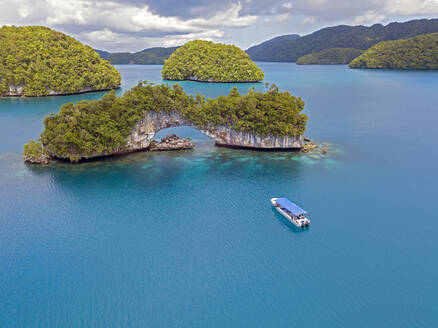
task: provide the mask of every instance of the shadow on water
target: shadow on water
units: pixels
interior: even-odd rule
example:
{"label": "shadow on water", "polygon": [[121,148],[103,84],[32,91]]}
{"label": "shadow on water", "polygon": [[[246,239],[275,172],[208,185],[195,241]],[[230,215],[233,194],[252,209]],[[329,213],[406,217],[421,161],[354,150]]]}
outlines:
{"label": "shadow on water", "polygon": [[53,184],[75,189],[80,185],[92,188],[98,186],[109,189],[117,188],[117,183],[121,183],[145,190],[152,190],[157,184],[164,185],[169,185],[188,180],[198,183],[202,179],[215,178],[219,180],[228,179],[249,179],[254,182],[264,180],[275,187],[275,176],[282,176],[298,183],[302,172],[309,163],[305,154],[291,152],[258,152],[247,150],[240,150],[215,147],[209,144],[196,144],[195,150],[152,152],[139,152],[121,156],[115,156],[73,164],[66,162],[58,162],[52,165],[44,166],[26,164],[26,168],[32,175],[49,178]]}
{"label": "shadow on water", "polygon": [[305,232],[309,230],[309,227],[301,228],[296,226],[291,222],[279,213],[272,207],[271,210],[273,213],[277,218],[280,225],[287,230],[297,234]]}

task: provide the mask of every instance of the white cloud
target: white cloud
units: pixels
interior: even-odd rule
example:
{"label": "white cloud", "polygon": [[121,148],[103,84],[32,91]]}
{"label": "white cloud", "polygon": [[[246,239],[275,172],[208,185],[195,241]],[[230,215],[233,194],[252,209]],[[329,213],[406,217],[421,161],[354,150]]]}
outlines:
{"label": "white cloud", "polygon": [[[220,41],[231,37],[234,42],[239,43],[239,39],[247,44],[262,37],[284,33],[308,33],[324,26],[339,24],[371,24],[396,20],[402,21],[417,17],[438,15],[438,0],[269,0],[216,0],[212,2],[196,0],[186,1],[166,0],[17,0],[12,3],[8,0],[0,0],[0,25],[45,25],[69,34],[96,47],[112,50],[131,50],[135,47],[142,48],[152,45],[176,45],[195,38],[202,38]],[[260,15],[264,20],[257,24]]]}
{"label": "white cloud", "polygon": [[307,17],[305,18],[301,21],[303,25],[304,24],[311,24],[315,23],[315,17]]}
{"label": "white cloud", "polygon": [[405,15],[423,15],[438,14],[438,0],[388,0],[385,7],[385,11],[390,14]]}
{"label": "white cloud", "polygon": [[208,18],[198,18],[189,20],[186,22],[190,25],[199,26],[213,26],[236,27],[243,27],[248,26],[252,24],[257,20],[258,16],[252,15],[240,16],[240,11],[242,10],[242,6],[240,2],[232,4],[228,10],[218,13],[212,17]]}
{"label": "white cloud", "polygon": [[338,0],[295,0],[292,7],[294,15],[301,15],[315,18],[314,23],[322,23],[327,24],[334,23],[353,24],[351,23],[364,24],[372,24],[396,17],[403,17],[407,20],[412,17],[438,15],[438,0],[356,0],[352,1]]}
{"label": "white cloud", "polygon": [[264,22],[270,23],[271,22],[281,22],[286,20],[290,17],[289,13],[284,13],[286,14],[281,14],[273,16],[268,16],[264,18]]}
{"label": "white cloud", "polygon": [[180,45],[186,41],[194,39],[219,39],[229,37],[222,29],[223,27],[236,28],[249,26],[257,20],[257,15],[241,15],[242,6],[240,2],[231,3],[226,10],[214,13],[208,17],[186,19],[175,16],[164,16],[152,11],[148,5],[135,5],[129,2],[119,2],[111,0],[17,0],[12,7],[4,0],[0,0],[0,25],[45,25],[69,33],[81,40],[92,44],[97,47],[118,48],[126,45],[127,41],[137,45],[146,41],[150,44]]}
{"label": "white cloud", "polygon": [[356,24],[364,24],[371,23],[380,22],[385,18],[385,14],[380,14],[378,13],[373,10],[366,11],[363,15],[355,17],[354,22]]}

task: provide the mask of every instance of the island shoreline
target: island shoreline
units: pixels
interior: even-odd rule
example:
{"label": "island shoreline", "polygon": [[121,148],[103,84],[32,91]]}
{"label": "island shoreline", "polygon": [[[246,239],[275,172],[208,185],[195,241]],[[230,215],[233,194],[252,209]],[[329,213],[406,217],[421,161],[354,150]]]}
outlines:
{"label": "island shoreline", "polygon": [[82,91],[75,93],[62,93],[58,94],[40,95],[29,95],[31,96],[21,95],[5,94],[0,96],[0,99],[13,98],[41,98],[54,97],[71,96],[85,94],[90,93],[94,93],[112,91],[120,90],[122,86],[120,86],[116,88],[93,90]]}

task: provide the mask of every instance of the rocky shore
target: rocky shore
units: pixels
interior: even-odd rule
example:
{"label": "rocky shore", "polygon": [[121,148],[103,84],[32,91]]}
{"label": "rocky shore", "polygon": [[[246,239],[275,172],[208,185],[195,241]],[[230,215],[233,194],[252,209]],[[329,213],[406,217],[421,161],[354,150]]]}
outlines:
{"label": "rocky shore", "polygon": [[33,164],[40,164],[45,165],[49,164],[52,160],[52,158],[46,154],[42,154],[38,156],[26,155],[23,154],[23,158],[24,162],[30,163]]}
{"label": "rocky shore", "polygon": [[[168,134],[165,138],[162,138],[160,142],[154,140],[150,141],[149,145],[141,150],[150,151],[173,151],[180,150],[193,149],[194,145],[190,138],[181,138],[172,133],[172,135]],[[46,165],[57,160],[49,154],[42,148],[27,154],[23,152],[23,160],[28,163]],[[120,151],[119,154],[128,153],[127,151]],[[104,155],[98,155],[95,157],[100,157]],[[129,152],[133,152],[134,150],[129,151]]]}
{"label": "rocky shore", "polygon": [[161,139],[161,142],[151,141],[149,149],[151,151],[168,151],[188,149],[192,149],[194,148],[194,144],[192,142],[190,138],[181,138],[175,135],[176,134],[169,135],[169,133],[166,137]]}
{"label": "rocky shore", "polygon": [[24,93],[24,86],[17,86],[11,85],[8,92],[2,95],[0,95],[0,99],[2,97],[39,97],[60,96],[76,95],[80,94],[91,93],[95,92],[108,91],[112,89],[96,89],[89,87],[83,89],[79,91],[72,93],[66,93],[58,92],[54,90],[48,90],[49,93],[46,95],[38,96],[34,95],[30,96],[26,96]]}
{"label": "rocky shore", "polygon": [[[140,141],[136,148],[131,142],[130,150],[119,150],[118,154],[128,153],[141,150],[148,151],[169,151],[193,149],[194,145],[190,138],[181,138],[174,134],[169,134],[164,138],[162,138],[160,142],[153,140],[147,140],[145,145],[145,140]],[[42,151],[37,151],[30,155],[23,154],[23,161],[34,164],[41,164],[45,165],[49,164],[56,159],[42,149]],[[303,143],[299,150],[304,153],[319,152],[322,154],[327,154],[327,146],[319,146],[310,139],[306,138],[301,138]],[[247,148],[244,145],[248,143],[242,141],[236,146],[240,148]],[[227,146],[232,147],[230,144],[226,145],[217,142],[217,146]],[[279,145],[275,139],[272,146]],[[105,156],[105,154],[95,155],[95,157]],[[212,134],[211,132],[203,131],[207,135]],[[221,136],[226,139],[224,135]],[[143,146],[138,147],[139,144]],[[286,145],[283,142],[282,145]]]}
{"label": "rocky shore", "polygon": [[311,139],[307,138],[304,138],[304,142],[302,148],[301,147],[301,152],[307,153],[309,152],[318,151],[323,154],[326,154],[327,152],[327,146],[325,146],[321,147],[314,143]]}

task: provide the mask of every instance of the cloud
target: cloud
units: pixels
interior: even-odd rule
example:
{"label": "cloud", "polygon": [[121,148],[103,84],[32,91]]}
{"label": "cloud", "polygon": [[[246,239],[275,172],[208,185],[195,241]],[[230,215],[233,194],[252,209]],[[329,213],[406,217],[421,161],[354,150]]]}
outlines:
{"label": "cloud", "polygon": [[354,22],[356,24],[363,24],[377,22],[381,22],[385,17],[385,15],[384,14],[380,14],[376,12],[373,10],[368,10],[370,11],[366,11],[363,15],[355,17]]}
{"label": "cloud", "polygon": [[304,18],[301,22],[303,24],[313,24],[315,21],[315,17],[308,17]]}
{"label": "cloud", "polygon": [[270,23],[271,22],[281,22],[286,20],[291,17],[289,13],[283,13],[285,14],[281,14],[273,16],[268,16],[264,18],[264,22]]}
{"label": "cloud", "polygon": [[[241,28],[249,26],[257,20],[257,15],[241,15],[242,6],[239,1],[228,3],[226,7],[219,11],[213,11],[208,15],[196,16],[196,7],[192,7],[195,17],[187,18],[176,16],[167,16],[155,11],[152,6],[143,2],[130,1],[96,0],[18,0],[13,8],[0,12],[0,24],[31,25],[44,25],[61,30],[96,46],[111,46],[114,50],[126,45],[126,40],[130,40],[133,46],[142,42],[168,44],[181,44],[192,39],[216,39],[230,37],[221,29],[225,27],[232,28]],[[0,0],[0,7],[5,8],[12,7],[7,5],[5,0]],[[158,42],[154,42],[155,37]]]}
{"label": "cloud", "polygon": [[44,25],[67,33],[90,45],[108,50],[135,50],[158,45],[177,45],[196,38],[200,38],[229,43],[235,43],[243,47],[263,38],[267,39],[271,36],[292,33],[306,34],[325,26],[341,24],[371,24],[396,20],[405,20],[422,16],[431,17],[438,14],[438,0],[356,0],[352,1],[338,0],[219,0],[212,1],[200,0],[23,0],[16,0],[12,6],[10,0],[0,0],[0,25]]}
{"label": "cloud", "polygon": [[330,0],[295,0],[291,8],[292,13],[315,18],[314,22],[328,23],[337,22],[348,24],[355,23],[359,24],[370,23],[370,24],[384,21],[390,18],[404,16],[408,19],[414,17],[425,15],[429,16],[438,14],[438,0],[364,0],[360,1]]}
{"label": "cloud", "polygon": [[438,14],[438,0],[416,0],[418,1],[410,0],[391,0],[387,2],[385,9],[389,14],[406,15],[423,15]]}

